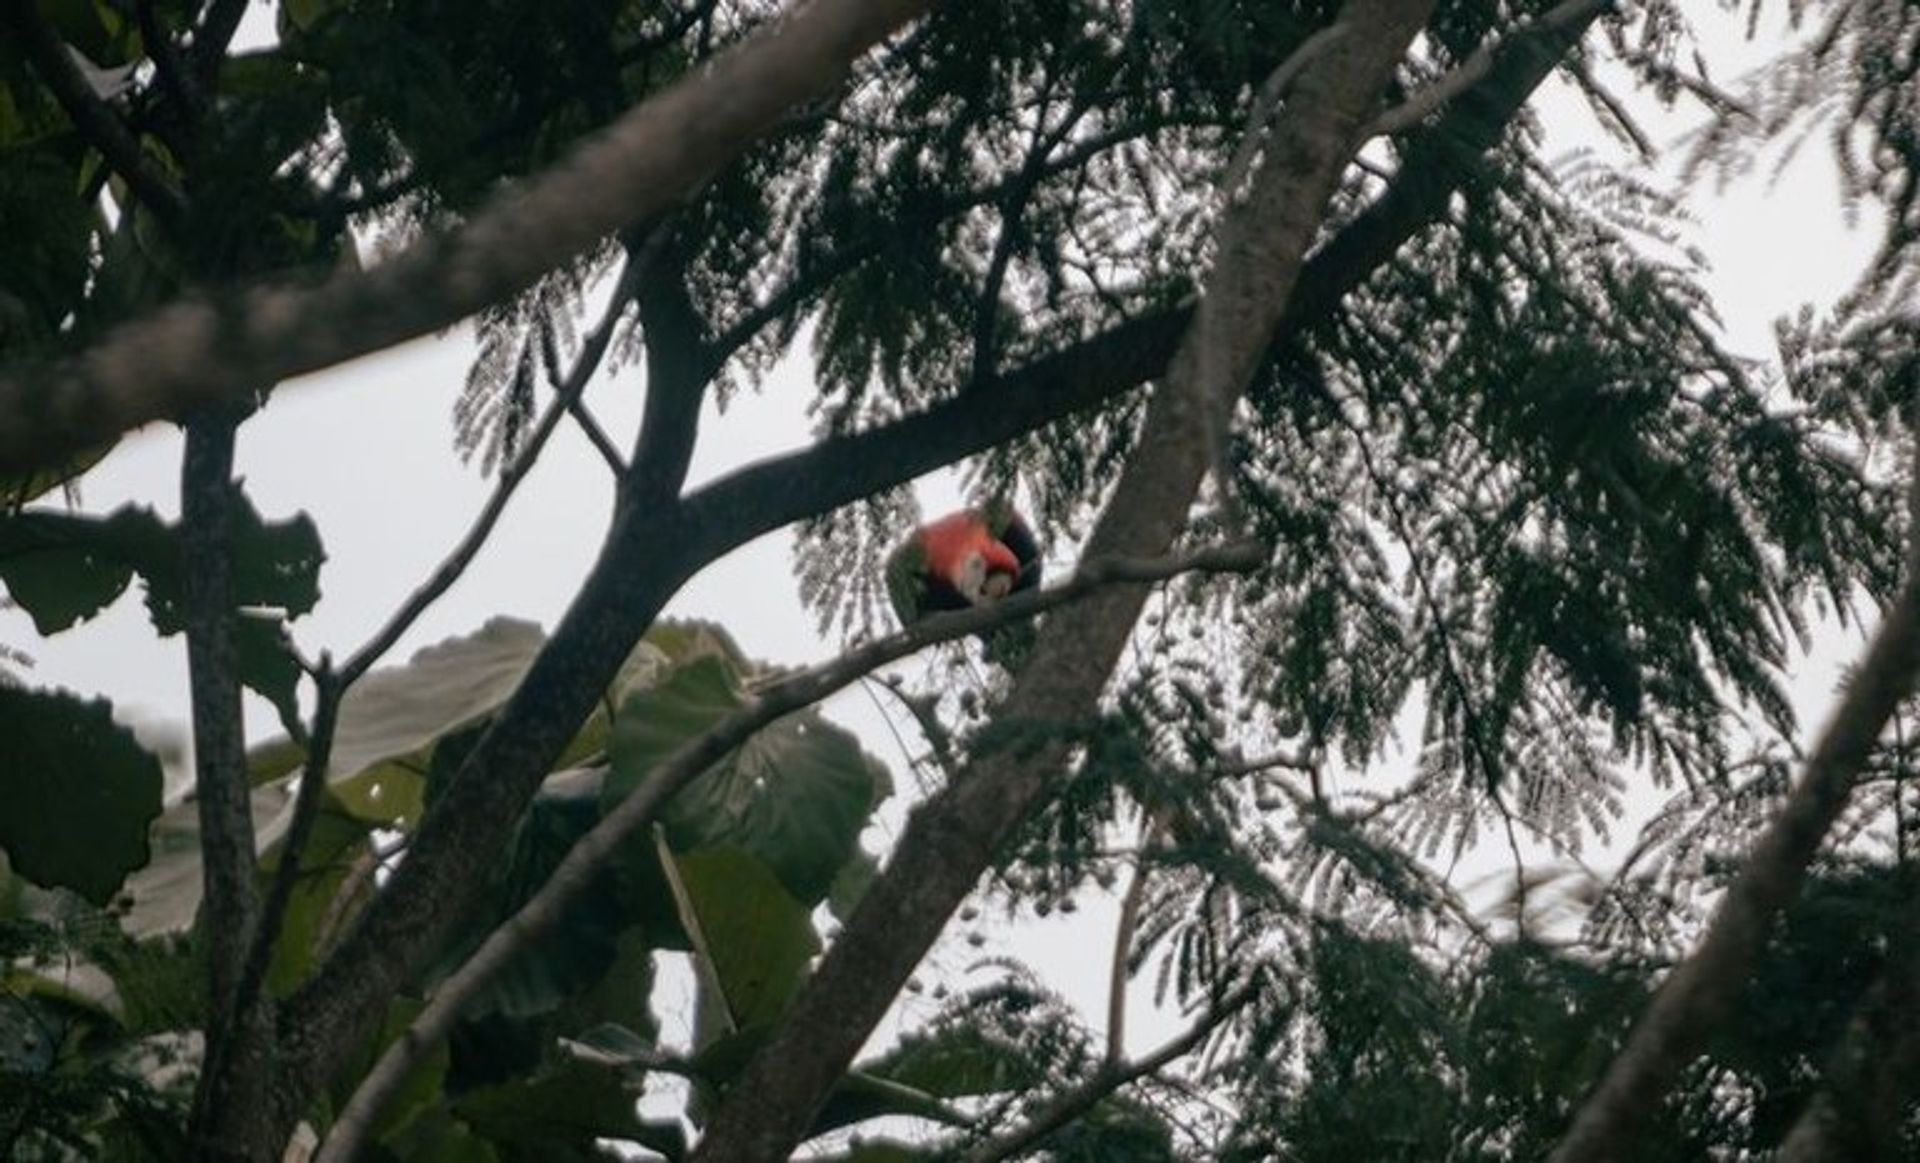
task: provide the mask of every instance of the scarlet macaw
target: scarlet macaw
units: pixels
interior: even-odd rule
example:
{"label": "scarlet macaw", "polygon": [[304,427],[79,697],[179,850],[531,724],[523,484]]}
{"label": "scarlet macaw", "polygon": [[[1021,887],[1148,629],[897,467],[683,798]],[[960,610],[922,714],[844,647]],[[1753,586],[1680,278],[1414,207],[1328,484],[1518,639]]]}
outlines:
{"label": "scarlet macaw", "polygon": [[1023,518],[1009,505],[996,501],[984,507],[961,510],[919,527],[888,559],[886,573],[889,598],[902,625],[908,625],[934,612],[963,609],[1000,599],[1037,586],[1042,575],[1038,543]]}

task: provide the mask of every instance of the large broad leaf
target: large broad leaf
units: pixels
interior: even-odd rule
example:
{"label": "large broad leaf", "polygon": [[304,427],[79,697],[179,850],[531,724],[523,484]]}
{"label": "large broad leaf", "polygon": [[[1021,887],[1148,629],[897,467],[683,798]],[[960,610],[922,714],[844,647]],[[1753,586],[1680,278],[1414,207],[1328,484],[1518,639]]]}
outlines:
{"label": "large broad leaf", "polygon": [[739,848],[717,845],[672,857],[671,876],[683,909],[682,924],[693,937],[696,955],[701,960],[701,986],[719,995],[711,1000],[724,1008],[731,1031],[770,1026],[781,1015],[802,980],[808,962],[821,948],[806,908],[787,891],[766,865]]}
{"label": "large broad leaf", "polygon": [[[135,572],[145,580],[148,608],[157,631],[167,636],[185,629],[185,571],[178,530],[148,509],[128,505],[104,517],[38,510],[0,518],[0,580],[46,636],[97,614],[121,595]],[[285,620],[309,613],[319,598],[318,571],[325,556],[314,523],[304,513],[282,522],[265,522],[242,495],[233,519],[233,600],[245,612],[235,623],[239,678],[290,718],[297,712],[296,689],[300,672],[285,631]]]}
{"label": "large broad leaf", "polygon": [[[293,884],[267,974],[268,987],[282,997],[306,980],[323,954],[344,930],[362,902],[371,897],[375,886],[375,857],[370,841],[372,826],[342,809],[327,796],[317,812],[299,860],[299,872]],[[283,835],[273,835],[262,864],[262,891],[284,858]]]}
{"label": "large broad leaf", "polygon": [[[631,899],[623,880],[609,870],[574,897],[549,935],[531,945],[509,963],[462,1011],[471,1019],[497,1013],[512,1019],[552,1013],[593,988],[615,963],[625,935],[638,924],[644,928],[648,915],[661,916],[666,901],[638,902]],[[465,960],[492,929],[516,911],[543,886],[577,839],[600,820],[597,772],[582,770],[559,773],[548,780],[527,811],[490,884],[486,908],[475,912],[476,923],[451,944],[443,969],[449,973]],[[629,1012],[619,1016],[632,1020],[640,1015]],[[664,884],[656,892],[664,898]]]}
{"label": "large broad leaf", "polygon": [[[445,1043],[437,1043],[421,1055],[376,1119],[370,1135],[381,1140],[404,1130],[420,1115],[438,1108],[448,1065],[448,1052]],[[352,1060],[334,1076],[331,1097],[336,1110],[346,1105],[356,1084],[367,1075],[396,1038],[406,1036],[410,1023],[418,1016],[423,1004],[413,999],[398,998],[389,1005],[376,1030],[360,1044]]]}
{"label": "large broad leaf", "polygon": [[[188,798],[168,807],[150,830],[152,858],[128,879],[122,896],[129,904],[122,918],[122,928],[137,939],[186,932],[194,922],[202,895],[202,861],[197,800]],[[294,778],[283,777],[253,789],[250,804],[256,845],[264,849],[280,842],[291,820]]]}
{"label": "large broad leaf", "polygon": [[[487,721],[514,692],[547,638],[535,623],[498,616],[470,635],[449,639],[420,650],[406,665],[373,671],[356,683],[342,702],[329,773],[334,793],[353,811],[370,820],[403,825],[417,819],[425,793],[425,779],[442,741]],[[663,663],[659,652],[643,641],[628,660],[614,686],[621,691],[650,684]],[[602,745],[607,731],[604,712],[597,712],[559,761],[562,767]]]}
{"label": "large broad leaf", "polygon": [[[52,634],[95,615],[123,591],[133,572],[146,581],[148,606],[156,629],[168,635],[185,629],[184,569],[177,528],[146,508],[127,505],[104,517],[53,511],[28,511],[0,519],[0,577],[43,634]],[[265,522],[243,496],[235,511],[232,534],[234,599],[237,605],[275,608],[294,618],[309,612],[318,601],[318,570],[325,556],[314,524],[305,513],[281,522]]]}
{"label": "large broad leaf", "polygon": [[[777,720],[703,773],[671,800],[660,815],[675,851],[728,843],[747,850],[773,870],[785,888],[808,907],[824,899],[845,866],[859,854],[858,839],[876,804],[891,791],[885,767],[862,751],[854,737],[808,710]],[[719,654],[704,654],[678,666],[654,688],[633,693],[621,704],[607,748],[612,769],[605,790],[610,802],[626,796],[659,763],[690,740],[748,704],[733,665]]]}
{"label": "large broad leaf", "polygon": [[0,815],[0,842],[16,871],[37,884],[70,888],[96,904],[106,904],[130,872],[148,862],[148,824],[160,813],[163,778],[160,761],[137,742],[130,731],[112,721],[111,706],[106,700],[85,700],[64,692],[30,691],[0,685],[0,798],[8,805]]}
{"label": "large broad leaf", "polygon": [[550,1160],[603,1159],[595,1140],[622,1139],[641,1143],[674,1159],[684,1154],[687,1145],[678,1124],[642,1121],[636,1110],[637,1095],[628,1089],[614,1072],[577,1062],[562,1062],[527,1079],[470,1092],[454,1103],[454,1111],[477,1134],[526,1157]]}

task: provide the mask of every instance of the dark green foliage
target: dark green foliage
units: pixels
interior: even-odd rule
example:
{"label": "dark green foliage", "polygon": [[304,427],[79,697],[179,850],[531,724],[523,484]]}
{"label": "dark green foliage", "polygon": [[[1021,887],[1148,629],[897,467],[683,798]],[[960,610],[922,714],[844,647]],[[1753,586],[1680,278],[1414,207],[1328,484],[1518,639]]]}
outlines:
{"label": "dark green foliage", "polygon": [[130,731],[113,723],[111,705],[104,700],[83,700],[67,692],[30,691],[0,684],[0,737],[7,740],[8,763],[0,771],[0,796],[9,806],[0,820],[0,846],[16,872],[41,886],[69,888],[98,905],[110,900],[128,873],[147,863],[147,826],[160,812],[162,775],[159,761],[136,741]]}
{"label": "dark green foliage", "polygon": [[[29,612],[41,634],[53,634],[97,614],[119,596],[136,573],[145,582],[145,601],[156,632],[165,636],[185,630],[185,569],[177,527],[159,519],[150,509],[127,505],[102,518],[41,509],[0,516],[0,579],[12,599]],[[266,522],[242,495],[237,506],[232,530],[233,594],[237,609],[235,632],[241,681],[271,701],[285,718],[293,715],[300,672],[284,622],[310,612],[319,599],[318,573],[325,557],[315,525],[304,513],[286,521]]]}
{"label": "dark green foliage", "polygon": [[[1708,133],[1705,158],[1748,158],[1729,133],[1787,129],[1806,105],[1841,127],[1849,195],[1888,214],[1879,263],[1840,311],[1784,325],[1778,373],[1725,351],[1672,195],[1586,160],[1548,162],[1528,115],[1487,127],[1448,110],[1371,146],[1333,201],[1310,283],[1239,412],[1194,540],[1255,535],[1270,553],[1252,576],[1167,587],[1095,722],[978,725],[982,696],[958,666],[932,676],[948,759],[1066,737],[1075,747],[1052,800],[1002,854],[990,890],[1023,919],[1120,892],[1120,968],[1193,1016],[1236,997],[1199,1058],[1104,1094],[1035,1149],[1053,1160],[1540,1158],[1674,954],[1686,945],[1796,768],[1786,676],[1831,620],[1854,627],[1895,592],[1903,527],[1892,455],[1920,377],[1910,307],[1916,200],[1913,0],[1864,3]],[[809,336],[822,434],[861,432],[1128,325],[1173,336],[1205,273],[1225,177],[1267,79],[1334,16],[1332,0],[1047,0],[944,5],[680,204],[483,312],[453,443],[489,473],[511,457],[581,349],[579,320],[623,262],[614,350],[658,399],[734,398]],[[148,66],[124,108],[144,152],[191,197],[182,222],[130,205],[89,150],[10,43],[0,45],[0,357],[53,357],[187,289],[326,270],[354,240],[396,242],[451,224],[773,16],[770,0],[287,0],[276,45],[226,60],[209,113],[188,130]],[[699,778],[466,1013],[448,1048],[424,1062],[375,1134],[382,1159],[585,1158],[603,1135],[680,1153],[679,1129],[640,1123],[630,1099],[650,1071],[693,1077],[697,1118],[779,1017],[820,944],[815,908],[846,916],[875,868],[860,839],[891,783],[849,735],[807,712],[768,729]],[[1904,735],[1875,754],[1818,886],[1782,929],[1736,1019],[1657,1121],[1647,1161],[1752,1157],[1773,1147],[1832,1072],[1848,1024],[1901,941],[1916,803]],[[296,991],[381,880],[386,828],[407,834],[498,718],[544,634],[498,622],[363,683],[347,703],[330,782],[266,979],[275,998]],[[8,912],[0,933],[8,965],[76,952],[119,982],[124,1016],[35,985],[0,992],[0,1155],[169,1155],[179,1115],[123,1055],[147,1033],[196,1027],[165,947],[78,941]],[[993,961],[897,1047],[843,1082],[816,1129],[908,1113],[939,1148],[976,1148],[1110,1066],[1098,1029],[1022,967]],[[750,703],[761,674],[704,631],[668,628],[629,665],[501,850],[482,904],[417,985],[428,988],[537,891],[570,846],[688,739]],[[32,745],[0,829],[17,872],[105,899],[145,854],[158,774],[100,706],[0,688],[1,737]],[[143,508],[97,517],[39,511],[0,517],[0,580],[45,634],[93,617],[140,575],[159,632],[184,624],[176,531]],[[959,465],[976,497],[1016,495],[1063,566],[1134,448],[1143,397],[1128,380],[1091,408]],[[825,626],[874,631],[884,556],[919,516],[901,488],[803,523],[800,592]],[[1668,100],[1694,86],[1682,5],[1656,2],[1607,16],[1564,73],[1623,129],[1586,67],[1613,58]],[[308,520],[267,522],[239,506],[235,601],[304,615],[318,598],[319,537]],[[1391,89],[1398,101],[1557,4],[1447,1]],[[704,974],[692,1058],[663,1049],[651,1012],[657,951],[689,952]],[[300,672],[278,616],[239,621],[243,676],[293,720]],[[120,5],[48,5],[63,35],[101,65],[141,59],[141,35]],[[1605,840],[1645,786],[1672,791],[1610,882],[1536,863]],[[1355,270],[1382,204],[1407,189],[1432,194],[1420,219]],[[1460,900],[1456,865],[1510,852],[1501,905]],[[420,1003],[402,996],[332,1087],[333,1106]],[[112,808],[69,819],[74,788],[118,788]],[[291,767],[261,771],[257,808],[284,804]],[[286,822],[266,811],[262,877],[277,867]],[[65,476],[0,483],[12,508]],[[168,852],[146,871],[190,881]],[[856,1145],[849,1160],[914,1154]],[[188,836],[181,807],[156,834]],[[149,6],[178,31],[185,6]]]}

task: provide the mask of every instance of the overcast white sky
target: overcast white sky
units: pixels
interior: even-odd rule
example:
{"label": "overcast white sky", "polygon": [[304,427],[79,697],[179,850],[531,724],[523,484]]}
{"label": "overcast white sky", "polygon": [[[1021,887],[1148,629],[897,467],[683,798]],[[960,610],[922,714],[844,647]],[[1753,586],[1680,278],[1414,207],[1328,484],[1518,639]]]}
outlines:
{"label": "overcast white sky", "polygon": [[[472,347],[463,333],[421,342],[286,385],[243,431],[238,464],[256,504],[270,519],[305,510],[315,516],[328,554],[319,609],[295,626],[303,650],[345,655],[366,639],[460,536],[492,487],[451,452],[451,411]],[[1772,321],[1808,302],[1827,304],[1852,281],[1878,238],[1871,229],[1848,230],[1839,214],[1832,171],[1824,150],[1811,146],[1774,186],[1761,174],[1722,194],[1695,192],[1692,238],[1713,260],[1709,283],[1735,348],[1756,357],[1770,355]],[[469,631],[500,613],[553,625],[596,552],[610,506],[608,471],[573,427],[564,425],[488,545],[460,583],[418,623],[389,660],[402,661],[418,646]],[[0,610],[0,642],[24,648],[38,660],[27,681],[108,696],[127,713],[178,722],[186,720],[184,651],[180,639],[156,640],[137,595],[129,592],[103,617],[50,640],[39,640],[23,614]],[[798,600],[784,531],[748,546],[701,573],[672,603],[669,613],[721,621],[749,653],[779,663],[802,664],[830,654]],[[756,395],[742,395],[725,417],[707,409],[693,471],[694,481],[809,441],[810,368],[802,354],[782,363]],[[157,426],[132,437],[84,481],[84,507],[100,513],[131,500],[175,515],[178,433]],[[637,422],[642,387],[637,369],[595,383],[587,401],[622,445]],[[829,707],[906,779],[899,750],[868,697],[856,687]],[[1542,105],[1557,146],[1600,145],[1582,105],[1560,89]],[[1849,634],[1824,644],[1803,691],[1809,729],[1818,724],[1834,661],[1848,657],[1857,640]],[[1059,931],[1060,940],[1022,940],[1021,955],[1063,969],[1086,964],[1086,941]],[[1112,902],[1095,900],[1071,924],[1103,950]],[[941,511],[958,497],[950,476],[923,482],[922,499],[930,513]],[[1746,63],[1767,58],[1769,50],[1714,38]],[[249,712],[256,739],[274,731],[272,715],[259,704]],[[938,956],[949,967],[964,965],[977,952],[959,948]],[[1097,979],[1075,991],[1097,1000]],[[1731,65],[1717,71],[1723,82],[1740,71]],[[1662,138],[1682,127],[1663,121]]]}

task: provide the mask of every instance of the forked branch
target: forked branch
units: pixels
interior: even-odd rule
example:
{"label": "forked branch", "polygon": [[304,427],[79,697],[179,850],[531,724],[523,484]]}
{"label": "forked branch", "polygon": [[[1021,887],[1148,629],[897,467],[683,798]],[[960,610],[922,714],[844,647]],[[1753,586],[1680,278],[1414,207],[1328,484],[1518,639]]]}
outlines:
{"label": "forked branch", "polygon": [[993,605],[931,617],[902,631],[853,650],[828,663],[777,681],[759,692],[756,701],[684,745],[649,773],[634,791],[577,842],[534,896],[493,932],[460,968],[446,979],[404,1034],[393,1042],[344,1107],[315,1163],[342,1163],[353,1158],[374,1120],[422,1056],[445,1038],[463,1006],[503,968],[557,922],[570,901],[608,865],[625,842],[654,817],[661,805],[700,773],[773,721],[820,701],[881,666],[936,643],[987,631],[1015,620],[1028,618],[1116,583],[1152,583],[1191,571],[1243,571],[1258,566],[1263,556],[1257,545],[1236,543],[1157,560],[1111,559],[1090,563],[1060,587],[1022,594]]}

